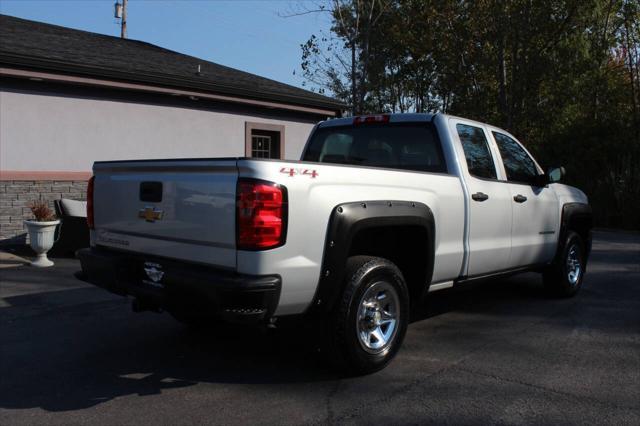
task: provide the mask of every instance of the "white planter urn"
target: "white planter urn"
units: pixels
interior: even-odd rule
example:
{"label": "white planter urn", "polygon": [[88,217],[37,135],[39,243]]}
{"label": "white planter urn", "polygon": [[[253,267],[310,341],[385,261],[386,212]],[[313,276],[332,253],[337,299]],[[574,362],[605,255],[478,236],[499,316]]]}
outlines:
{"label": "white planter urn", "polygon": [[60,222],[60,220],[42,222],[27,220],[23,221],[27,228],[29,236],[31,248],[36,252],[36,259],[31,262],[31,265],[37,267],[47,267],[52,266],[55,264],[47,258],[47,253],[52,247],[55,241],[54,240],[55,231],[57,226]]}

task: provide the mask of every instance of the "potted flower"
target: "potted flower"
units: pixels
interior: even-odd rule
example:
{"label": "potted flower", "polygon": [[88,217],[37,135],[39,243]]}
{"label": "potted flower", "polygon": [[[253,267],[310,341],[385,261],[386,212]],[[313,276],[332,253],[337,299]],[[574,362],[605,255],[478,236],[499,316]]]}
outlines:
{"label": "potted flower", "polygon": [[31,266],[42,267],[52,266],[54,263],[47,258],[47,253],[52,247],[54,243],[54,236],[57,225],[61,222],[56,217],[45,201],[34,201],[29,206],[34,216],[35,220],[25,220],[24,222],[28,231],[30,241],[30,245],[37,255],[35,260],[31,262]]}

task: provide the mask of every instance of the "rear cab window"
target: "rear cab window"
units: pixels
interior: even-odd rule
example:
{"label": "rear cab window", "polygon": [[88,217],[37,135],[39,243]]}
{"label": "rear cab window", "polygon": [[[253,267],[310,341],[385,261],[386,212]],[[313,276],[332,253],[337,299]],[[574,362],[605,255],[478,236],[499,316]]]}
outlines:
{"label": "rear cab window", "polygon": [[435,129],[431,123],[421,122],[414,123],[381,123],[318,128],[312,136],[304,156],[303,161],[364,166],[435,173],[448,173],[441,145]]}

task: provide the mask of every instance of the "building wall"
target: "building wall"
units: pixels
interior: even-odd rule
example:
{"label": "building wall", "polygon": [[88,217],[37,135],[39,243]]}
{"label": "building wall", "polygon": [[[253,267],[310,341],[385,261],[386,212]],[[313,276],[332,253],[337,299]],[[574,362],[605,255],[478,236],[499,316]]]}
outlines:
{"label": "building wall", "polygon": [[116,101],[108,99],[0,90],[0,169],[5,170],[36,171],[90,171],[93,161],[132,159],[245,156],[245,122],[267,123],[285,126],[285,142],[284,159],[299,159],[303,147],[314,124],[313,120],[298,120],[274,119],[262,114],[233,113],[176,106],[147,104],[133,101]]}
{"label": "building wall", "polygon": [[3,84],[0,88],[0,170],[5,174],[0,183],[0,242],[24,242],[23,220],[31,217],[28,202],[35,200],[46,200],[53,209],[52,200],[60,198],[85,199],[86,189],[83,173],[88,177],[94,161],[161,158],[223,157],[245,156],[245,123],[250,122],[284,126],[284,158],[298,160],[311,128],[323,117],[291,117],[278,111],[260,110],[252,111],[235,106],[213,105],[188,99],[155,98],[114,92],[105,94],[88,89],[55,87],[51,90],[42,83]]}

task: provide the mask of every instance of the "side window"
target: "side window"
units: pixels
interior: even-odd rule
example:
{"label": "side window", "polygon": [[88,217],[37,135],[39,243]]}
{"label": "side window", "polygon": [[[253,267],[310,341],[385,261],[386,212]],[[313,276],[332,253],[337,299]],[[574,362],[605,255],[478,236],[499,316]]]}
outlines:
{"label": "side window", "polygon": [[538,173],[536,166],[534,162],[523,148],[513,139],[503,134],[496,132],[492,132],[501,155],[506,172],[508,181],[512,181],[533,184],[536,180]]}
{"label": "side window", "polygon": [[496,179],[497,177],[495,166],[484,131],[480,128],[468,125],[461,124],[457,124],[456,127],[464,151],[468,169],[471,175],[481,178],[485,178]]}

